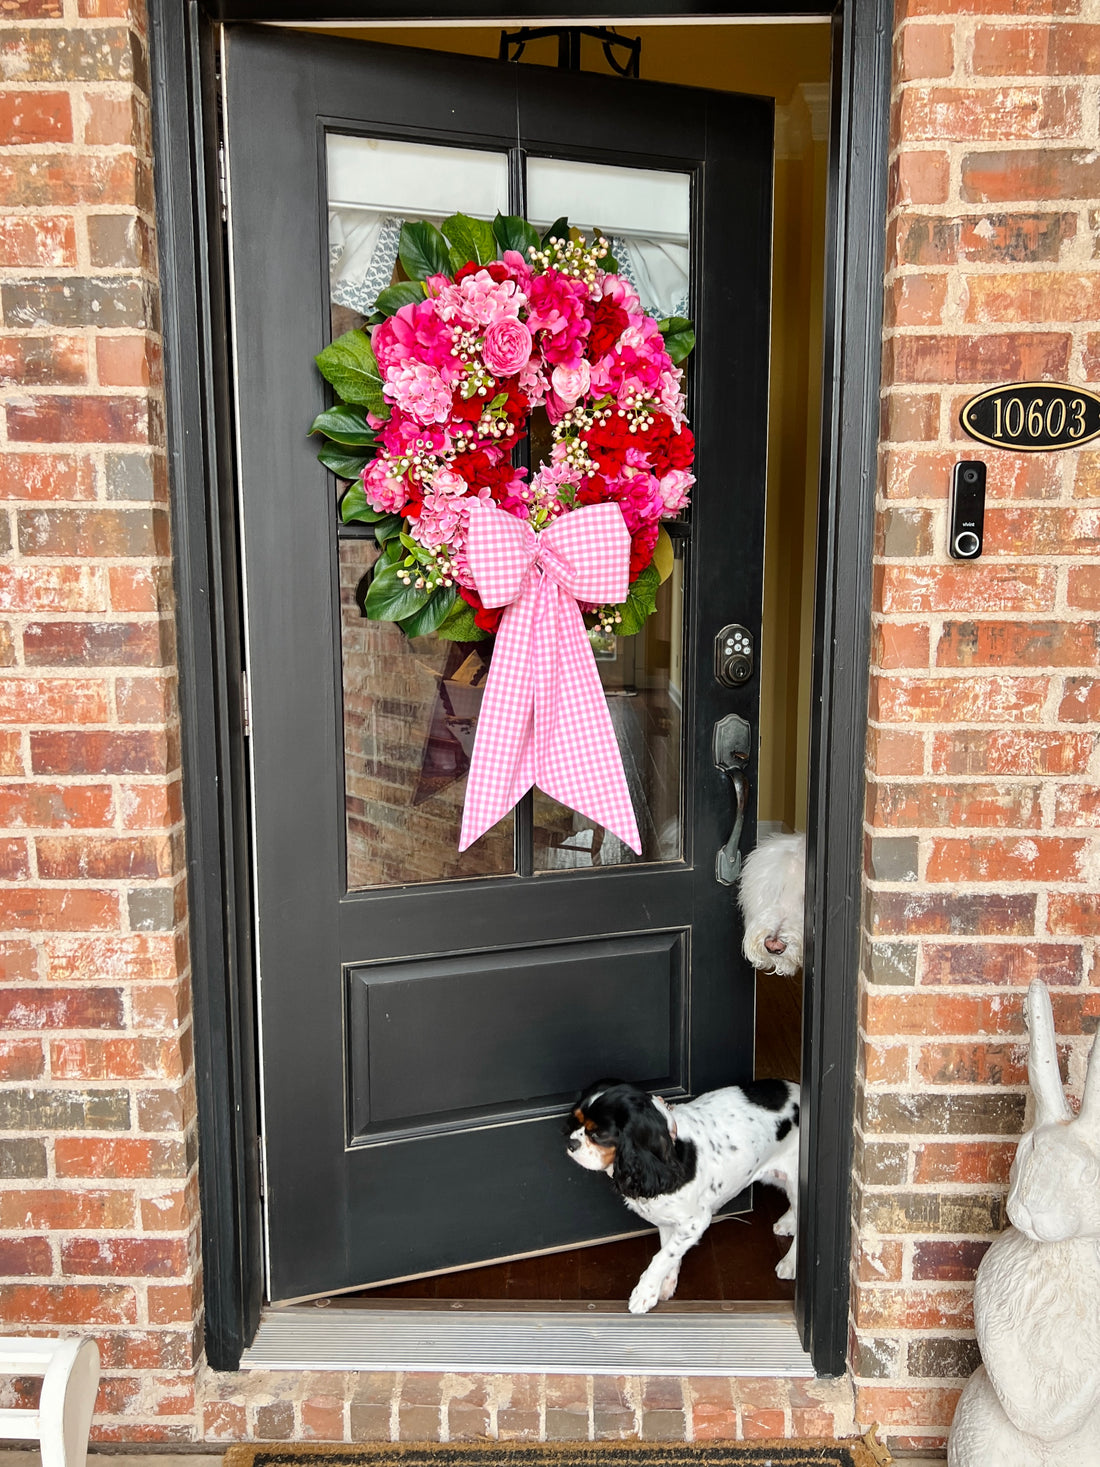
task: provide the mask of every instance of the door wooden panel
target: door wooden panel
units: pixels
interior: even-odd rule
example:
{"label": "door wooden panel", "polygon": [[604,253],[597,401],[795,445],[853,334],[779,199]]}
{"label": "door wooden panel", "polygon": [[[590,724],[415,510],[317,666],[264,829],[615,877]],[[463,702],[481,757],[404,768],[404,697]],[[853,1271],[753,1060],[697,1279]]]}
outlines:
{"label": "door wooden panel", "polygon": [[[753,977],[739,957],[734,894],[715,882],[714,859],[732,824],[730,793],[710,751],[714,722],[733,711],[756,725],[757,682],[726,690],[713,677],[713,635],[732,620],[759,634],[770,279],[771,102],[240,26],[227,28],[224,63],[239,473],[250,689],[269,1289],[273,1300],[296,1298],[634,1231],[631,1214],[563,1155],[560,1116],[573,1089],[618,1066],[676,1096],[752,1075]],[[330,331],[325,159],[329,132],[493,151],[506,157],[512,209],[523,213],[525,158],[543,156],[680,174],[691,183],[692,313],[701,329],[690,372],[689,410],[698,443],[694,504],[681,532],[684,646],[679,709],[680,856],[654,845],[643,863],[550,870],[536,857],[530,801],[515,815],[511,873],[363,886],[349,882],[340,563],[358,552],[337,534],[334,487],[305,432],[326,399],[312,360]],[[370,692],[374,651],[363,643],[360,691]],[[742,846],[755,838],[751,799]]]}

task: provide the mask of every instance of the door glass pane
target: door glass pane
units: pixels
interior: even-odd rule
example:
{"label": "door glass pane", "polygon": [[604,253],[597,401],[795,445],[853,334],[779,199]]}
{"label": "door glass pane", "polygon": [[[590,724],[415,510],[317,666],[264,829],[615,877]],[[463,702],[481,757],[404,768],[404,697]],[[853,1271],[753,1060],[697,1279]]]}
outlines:
{"label": "door glass pane", "polygon": [[[534,804],[534,870],[539,871],[602,867],[643,861],[674,860],[682,857],[682,670],[684,663],[684,566],[682,533],[672,537],[677,551],[671,576],[660,586],[656,610],[638,636],[618,639],[591,633],[644,849],[640,859],[610,832],[538,792]],[[608,238],[620,271],[637,290],[643,306],[658,317],[689,314],[690,272],[690,178],[685,174],[529,157],[527,167],[529,217],[543,229],[563,215],[587,233],[597,229]],[[532,434],[532,451],[537,459],[542,441],[536,427]]]}
{"label": "door glass pane", "polygon": [[[457,851],[467,771],[491,643],[459,644],[431,636],[409,639],[395,624],[364,619],[359,603],[379,551],[367,527],[341,527],[333,505],[334,533],[338,533],[347,875],[348,890],[514,872],[514,820],[509,816],[462,855]],[[488,219],[509,207],[506,154],[334,135],[328,137],[330,287],[333,337],[364,323],[379,292],[401,277],[397,247],[404,220],[430,219],[437,223],[457,210]]]}

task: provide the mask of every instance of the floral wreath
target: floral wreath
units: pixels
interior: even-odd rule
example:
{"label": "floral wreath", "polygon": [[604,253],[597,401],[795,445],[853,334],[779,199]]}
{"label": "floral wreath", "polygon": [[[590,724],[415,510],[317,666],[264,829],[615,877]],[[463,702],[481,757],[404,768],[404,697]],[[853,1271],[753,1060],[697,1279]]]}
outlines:
{"label": "floral wreath", "polygon": [[[658,586],[671,570],[672,546],[660,521],[676,516],[688,504],[695,439],[685,423],[682,363],[696,343],[690,322],[678,316],[659,321],[646,311],[600,235],[590,242],[561,218],[543,237],[523,218],[498,215],[492,224],[457,213],[438,229],[426,221],[402,226],[399,259],[407,279],[382,291],[366,327],[346,332],[314,359],[337,395],[336,406],[318,416],[309,430],[328,439],[318,457],[338,478],[353,481],[339,502],[342,521],[372,524],[381,553],[361,604],[367,618],[396,621],[410,637],[433,632],[452,641],[476,641],[495,632],[502,612],[482,606],[466,556],[467,519],[472,504],[487,500],[541,530],[563,513],[591,503],[617,502],[630,533],[630,589],[621,606],[584,607],[589,625],[620,635],[635,634],[653,610]],[[513,463],[513,450],[526,436],[531,412],[544,406],[552,428],[551,457],[531,473]]]}

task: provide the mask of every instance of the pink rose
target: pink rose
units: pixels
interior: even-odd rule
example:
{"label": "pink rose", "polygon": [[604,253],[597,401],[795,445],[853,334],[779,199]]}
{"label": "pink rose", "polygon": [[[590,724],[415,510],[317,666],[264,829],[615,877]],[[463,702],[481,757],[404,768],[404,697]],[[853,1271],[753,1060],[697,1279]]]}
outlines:
{"label": "pink rose", "polygon": [[486,367],[497,377],[506,377],[519,372],[528,364],[532,349],[532,338],[528,327],[516,318],[504,317],[493,322],[486,330],[482,350],[482,357]]}
{"label": "pink rose", "polygon": [[570,406],[589,391],[591,376],[589,363],[582,359],[578,365],[574,366],[559,365],[554,367],[551,378],[553,391],[560,400]]}

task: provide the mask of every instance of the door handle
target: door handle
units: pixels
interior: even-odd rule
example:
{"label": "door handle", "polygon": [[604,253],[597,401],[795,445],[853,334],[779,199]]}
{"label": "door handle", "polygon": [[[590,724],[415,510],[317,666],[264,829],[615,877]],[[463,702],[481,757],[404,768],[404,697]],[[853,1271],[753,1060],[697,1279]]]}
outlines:
{"label": "door handle", "polygon": [[713,732],[714,764],[728,776],[734,794],[734,822],[729,838],[717,853],[715,872],[717,882],[725,886],[733,886],[739,877],[741,866],[740,840],[748,798],[748,784],[745,770],[751,751],[751,725],[737,714],[729,714],[716,722]]}

